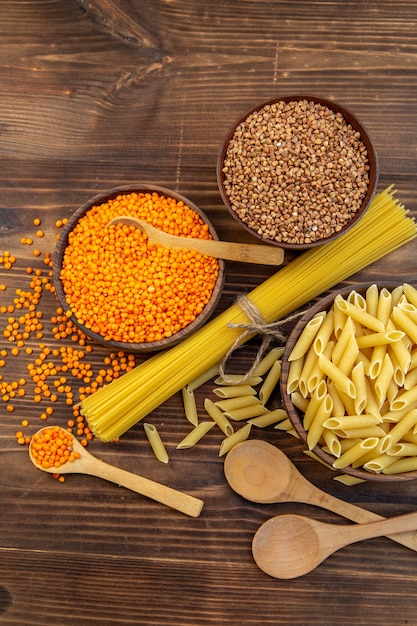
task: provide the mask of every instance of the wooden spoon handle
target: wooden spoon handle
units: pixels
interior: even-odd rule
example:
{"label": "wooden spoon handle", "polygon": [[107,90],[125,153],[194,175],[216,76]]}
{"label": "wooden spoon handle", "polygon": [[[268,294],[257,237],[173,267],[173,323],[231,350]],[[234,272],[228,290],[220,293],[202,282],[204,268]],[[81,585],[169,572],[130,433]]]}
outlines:
{"label": "wooden spoon handle", "polygon": [[188,247],[207,255],[228,260],[269,265],[282,265],[284,258],[284,253],[283,249],[267,245],[248,244],[232,242],[226,242],[214,240],[209,240],[184,238],[184,242],[183,247]]}
{"label": "wooden spoon handle", "polygon": [[[366,523],[385,520],[386,518],[375,513],[339,499],[318,489],[314,491],[314,498],[309,499],[309,503],[326,509],[338,514],[352,521],[359,523]],[[390,539],[417,552],[417,531],[409,531],[396,534],[391,534],[385,535]]]}
{"label": "wooden spoon handle", "polygon": [[85,473],[101,478],[119,485],[138,493],[192,517],[199,517],[204,504],[203,501],[187,494],[156,482],[113,466],[101,461],[92,463],[88,463],[85,469]]}

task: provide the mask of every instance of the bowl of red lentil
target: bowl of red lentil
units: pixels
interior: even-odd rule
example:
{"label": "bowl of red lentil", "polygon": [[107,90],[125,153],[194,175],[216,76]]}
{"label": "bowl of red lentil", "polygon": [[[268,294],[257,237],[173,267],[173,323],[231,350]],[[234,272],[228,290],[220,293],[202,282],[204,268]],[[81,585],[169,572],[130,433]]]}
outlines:
{"label": "bowl of red lentil", "polygon": [[378,161],[374,146],[365,128],[352,113],[337,103],[319,97],[300,95],[275,98],[259,104],[241,117],[228,132],[220,151],[217,164],[217,180],[222,200],[232,216],[242,227],[263,242],[289,249],[299,250],[313,247],[331,241],[346,232],[365,212],[373,198],[378,180]]}
{"label": "bowl of red lentil", "polygon": [[[203,325],[213,313],[220,299],[224,282],[224,261],[204,255],[186,248],[186,238],[218,239],[215,229],[201,209],[179,193],[147,183],[118,187],[96,195],[77,210],[64,226],[54,252],[53,263],[54,284],[58,300],[70,319],[89,337],[112,348],[129,352],[152,352],[171,347]],[[184,250],[177,250],[150,243],[144,233],[134,226],[121,223],[108,225],[109,220],[123,215],[139,218],[166,232],[184,237]]]}

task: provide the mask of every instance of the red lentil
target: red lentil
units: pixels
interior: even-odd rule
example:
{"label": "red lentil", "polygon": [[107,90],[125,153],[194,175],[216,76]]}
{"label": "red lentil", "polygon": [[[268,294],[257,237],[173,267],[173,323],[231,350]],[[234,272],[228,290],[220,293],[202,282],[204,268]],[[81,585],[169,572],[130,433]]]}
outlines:
{"label": "red lentil", "polygon": [[64,256],[61,277],[68,304],[80,323],[106,339],[127,343],[137,343],[157,341],[170,336],[185,327],[199,315],[210,298],[218,275],[218,264],[216,259],[188,250],[175,250],[148,243],[146,235],[132,226],[119,224],[106,228],[107,222],[114,217],[126,214],[143,219],[160,229],[176,235],[209,239],[210,235],[207,226],[197,213],[182,203],[156,194],[132,193],[120,196],[102,205],[93,207],[80,220],[71,234]]}
{"label": "red lentil", "polygon": [[43,468],[48,469],[53,467],[58,468],[68,462],[73,462],[75,459],[80,458],[80,453],[72,451],[73,442],[73,438],[71,434],[58,427],[52,427],[43,429],[32,437],[31,444],[31,454],[37,464]]}

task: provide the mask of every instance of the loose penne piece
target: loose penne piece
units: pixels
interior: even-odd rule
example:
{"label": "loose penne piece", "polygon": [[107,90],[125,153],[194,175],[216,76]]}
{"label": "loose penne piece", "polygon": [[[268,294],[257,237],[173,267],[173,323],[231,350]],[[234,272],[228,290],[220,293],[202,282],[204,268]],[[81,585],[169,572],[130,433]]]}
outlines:
{"label": "loose penne piece", "polygon": [[288,418],[287,418],[275,424],[274,429],[287,431],[287,432],[293,428],[293,425],[290,419]]}
{"label": "loose penne piece", "polygon": [[192,431],[185,436],[176,447],[178,449],[186,449],[192,447],[202,439],[211,429],[215,425],[215,421],[211,422],[204,421],[195,426]]}
{"label": "loose penne piece", "polygon": [[219,427],[226,436],[229,436],[233,434],[234,430],[233,426],[223,412],[216,405],[213,401],[208,398],[206,398],[204,402],[204,407],[207,413]]}
{"label": "loose penne piece", "polygon": [[193,380],[189,382],[186,386],[187,391],[195,391],[199,387],[213,378],[218,374],[219,370],[219,363],[217,363],[208,369],[199,376]]}
{"label": "loose penne piece", "polygon": [[156,458],[160,461],[164,463],[168,463],[169,457],[164,445],[162,441],[159,433],[157,429],[154,425],[148,423],[144,423],[144,429],[152,449],[154,453]]}
{"label": "loose penne piece", "polygon": [[[261,377],[265,375],[270,369],[277,360],[281,358],[284,352],[285,348],[283,347],[274,347],[265,355],[254,369],[252,374],[255,376]],[[253,384],[252,382],[247,384]],[[261,380],[258,381],[261,382]]]}
{"label": "loose penne piece", "polygon": [[345,474],[340,475],[336,476],[332,479],[343,484],[347,486],[354,486],[362,483],[367,481],[365,479],[361,479],[357,477],[351,475]]}
{"label": "loose penne piece", "polygon": [[[229,386],[241,384],[240,383],[243,375],[231,374],[227,376],[227,380],[220,376],[214,380],[215,384],[222,386]],[[245,379],[244,385],[255,386],[262,382],[262,377],[257,375],[251,375]]]}
{"label": "loose penne piece", "polygon": [[222,456],[231,450],[236,444],[248,439],[252,424],[247,424],[240,429],[224,439],[221,444],[219,451],[219,456]]}
{"label": "loose penne piece", "polygon": [[281,375],[281,368],[282,364],[280,360],[276,360],[270,369],[261,386],[259,392],[259,398],[261,403],[265,405],[268,401],[272,393],[276,387]]}
{"label": "loose penne piece", "polygon": [[249,419],[248,422],[249,423],[260,428],[263,428],[282,421],[289,418],[287,412],[283,409],[278,408],[269,412],[254,418]]}
{"label": "loose penne piece", "polygon": [[188,421],[194,426],[198,426],[198,415],[194,393],[195,392],[187,387],[183,387],[182,390],[182,395],[185,414]]}
{"label": "loose penne piece", "polygon": [[234,421],[241,421],[250,419],[261,415],[268,412],[268,409],[260,403],[254,405],[243,407],[238,409],[225,411],[225,416],[230,419]]}
{"label": "loose penne piece", "polygon": [[262,404],[260,400],[257,396],[253,395],[244,395],[231,398],[227,398],[223,400],[216,401],[215,403],[217,407],[224,411],[231,410],[239,409],[243,407]]}
{"label": "loose penne piece", "polygon": [[233,398],[239,396],[256,395],[255,389],[249,385],[244,384],[240,385],[233,385],[222,387],[215,388],[213,391],[218,397],[223,398]]}

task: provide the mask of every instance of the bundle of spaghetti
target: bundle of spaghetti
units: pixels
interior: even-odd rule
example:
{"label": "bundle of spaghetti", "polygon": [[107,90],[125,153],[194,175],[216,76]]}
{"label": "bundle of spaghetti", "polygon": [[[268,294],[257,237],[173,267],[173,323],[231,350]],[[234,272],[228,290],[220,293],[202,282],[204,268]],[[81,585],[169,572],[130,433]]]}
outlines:
{"label": "bundle of spaghetti", "polygon": [[[278,321],[348,277],[413,239],[417,236],[416,223],[405,208],[395,197],[395,192],[391,186],[375,196],[367,211],[357,224],[337,239],[304,252],[246,295],[258,310],[266,324]],[[95,435],[103,441],[110,441],[118,437],[187,384],[223,358],[234,345],[239,343],[242,332],[236,325],[248,324],[249,320],[238,304],[234,303],[227,309],[173,348],[153,356],[132,370],[81,401],[80,408]],[[246,334],[242,343],[254,335]]]}

